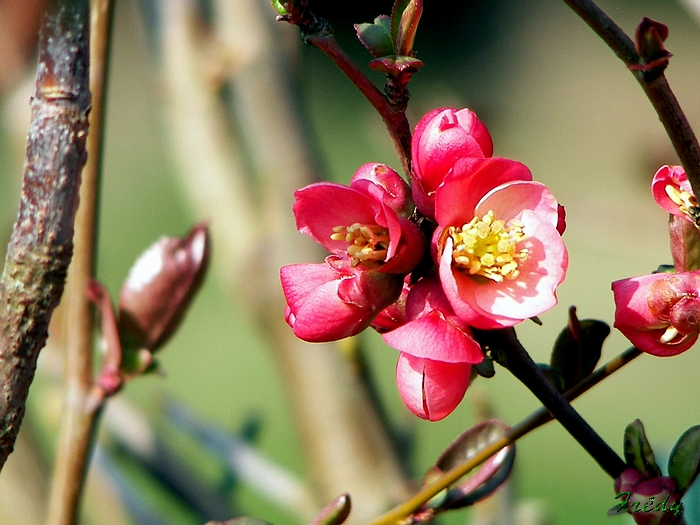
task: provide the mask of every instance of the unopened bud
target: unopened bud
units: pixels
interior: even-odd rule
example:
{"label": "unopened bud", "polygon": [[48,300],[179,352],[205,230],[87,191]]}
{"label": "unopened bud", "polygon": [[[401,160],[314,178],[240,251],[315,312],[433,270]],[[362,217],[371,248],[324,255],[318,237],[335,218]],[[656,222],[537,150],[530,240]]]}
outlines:
{"label": "unopened bud", "polygon": [[119,331],[124,344],[138,348],[145,348],[153,352],[162,346],[177,328],[185,312],[201,283],[208,264],[209,254],[209,242],[206,224],[199,224],[193,228],[185,238],[163,237],[141,255],[132,268],[121,290],[119,305]]}

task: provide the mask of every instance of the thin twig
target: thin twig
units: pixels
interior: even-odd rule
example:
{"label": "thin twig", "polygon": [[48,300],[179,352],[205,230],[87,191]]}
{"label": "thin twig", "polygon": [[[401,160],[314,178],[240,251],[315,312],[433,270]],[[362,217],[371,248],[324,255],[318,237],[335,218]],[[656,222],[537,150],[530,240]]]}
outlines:
{"label": "thin twig", "polygon": [[61,3],[57,14],[46,18],[41,31],[36,97],[32,100],[32,122],[29,128],[22,194],[19,213],[8,248],[4,270],[0,283],[0,382],[3,386],[0,408],[0,469],[11,452],[23,415],[29,387],[33,379],[39,351],[45,344],[50,317],[62,294],[67,270],[73,250],[72,242],[82,167],[86,159],[85,144],[88,126],[87,115],[90,103],[88,84],[89,50],[88,1],[66,1]]}
{"label": "thin twig", "polygon": [[[552,415],[546,407],[541,407],[506,432],[504,436],[490,444],[478,453],[459,464],[429,484],[425,485],[421,490],[409,499],[372,521],[367,525],[393,525],[401,522],[421,508],[425,503],[449,486],[507,446],[514,443],[531,431],[553,420]],[[631,347],[600,368],[563,395],[570,402],[639,356],[641,352],[635,347]]]}
{"label": "thin twig", "polygon": [[553,414],[561,424],[601,467],[606,472],[615,480],[626,467],[624,461],[614,451],[592,428],[555,388],[553,384],[547,380],[542,371],[532,359],[520,342],[512,329],[484,331],[475,332],[479,341],[483,345],[489,346],[491,350],[502,356],[500,362],[536,396]]}
{"label": "thin twig", "polygon": [[83,173],[83,183],[80,193],[80,206],[76,217],[75,254],[70,270],[67,286],[65,381],[64,403],[47,517],[47,523],[51,525],[66,525],[75,523],[79,508],[84,480],[103,399],[94,388],[92,331],[93,327],[92,310],[86,294],[87,284],[94,272],[98,192],[101,168],[104,121],[104,108],[113,4],[111,0],[93,1],[91,16],[91,61],[90,82],[93,98],[90,117],[92,130],[88,138],[89,157]]}
{"label": "thin twig", "polygon": [[645,65],[643,61],[637,53],[631,39],[614,21],[591,0],[564,0],[606,43],[613,51],[628,67],[639,83],[655,109],[671,141],[687,175],[695,195],[700,195],[700,145],[672,90],[663,74],[648,77],[643,70],[632,68]]}
{"label": "thin twig", "polygon": [[316,47],[327,55],[364,95],[381,116],[391,136],[404,171],[410,184],[411,178],[411,130],[404,112],[395,110],[387,99],[369,79],[351,60],[332,35],[320,36],[306,36],[305,42]]}

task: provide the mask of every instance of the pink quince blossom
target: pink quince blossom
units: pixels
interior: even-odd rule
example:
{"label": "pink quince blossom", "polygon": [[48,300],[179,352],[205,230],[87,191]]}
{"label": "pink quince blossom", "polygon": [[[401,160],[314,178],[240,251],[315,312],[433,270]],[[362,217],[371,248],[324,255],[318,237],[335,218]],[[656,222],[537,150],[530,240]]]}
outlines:
{"label": "pink quince blossom", "polygon": [[681,272],[677,273],[660,273],[624,279],[611,283],[616,307],[614,326],[621,332],[639,349],[652,355],[663,357],[677,355],[689,349],[696,341],[700,332],[700,272]]}
{"label": "pink quince blossom", "polygon": [[408,187],[394,170],[384,165],[374,164],[361,167],[351,181],[350,186],[327,182],[312,184],[295,192],[296,201],[293,207],[298,231],[308,235],[334,255],[348,257],[359,270],[372,269],[387,273],[405,274],[411,271],[423,257],[424,240],[417,225],[398,213],[407,208]]}
{"label": "pink quince blossom", "polygon": [[435,215],[438,225],[433,237],[433,248],[443,289],[456,315],[473,327],[484,329],[508,327],[547,311],[557,303],[556,290],[565,277],[568,261],[568,254],[561,237],[564,225],[563,210],[546,186],[532,180],[530,171],[522,163],[502,158],[460,159],[435,192]]}
{"label": "pink quince blossom", "polygon": [[432,111],[425,115],[416,126],[412,141],[413,197],[420,212],[432,219],[434,213],[434,204],[435,192],[458,159],[465,158],[478,158],[491,157],[493,150],[492,139],[486,127],[470,109],[439,108]]}
{"label": "pink quince blossom", "polygon": [[285,318],[296,336],[308,342],[326,342],[340,339],[357,334],[366,328],[378,313],[391,304],[399,297],[403,285],[402,276],[371,270],[360,270],[352,265],[347,258],[330,255],[323,264],[296,264],[282,267],[280,273],[283,290],[287,303]]}
{"label": "pink quince blossom", "polygon": [[431,274],[410,287],[405,303],[404,317],[401,326],[382,334],[384,341],[401,352],[398,360],[396,378],[400,395],[407,407],[419,417],[433,421],[444,418],[459,404],[469,384],[471,365],[483,361],[483,353],[478,343],[473,339],[468,325],[454,314],[435,274]]}
{"label": "pink quince blossom", "polygon": [[652,193],[655,200],[660,207],[673,215],[681,217],[694,224],[693,210],[698,204],[684,170],[682,166],[671,166],[665,165],[660,168],[653,177],[652,184]]}

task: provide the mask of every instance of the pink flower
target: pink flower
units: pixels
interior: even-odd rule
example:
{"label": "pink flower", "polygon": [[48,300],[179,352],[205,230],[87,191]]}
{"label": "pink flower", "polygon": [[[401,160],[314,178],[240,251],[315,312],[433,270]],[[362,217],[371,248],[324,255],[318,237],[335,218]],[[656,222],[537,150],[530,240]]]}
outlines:
{"label": "pink flower", "polygon": [[412,141],[413,196],[419,211],[432,219],[434,212],[434,193],[458,159],[465,158],[483,158],[492,156],[493,147],[490,135],[486,127],[470,109],[457,110],[450,108],[442,108],[431,111],[420,120],[415,129]]}
{"label": "pink flower", "polygon": [[569,257],[561,238],[564,211],[544,184],[531,181],[531,175],[526,166],[515,161],[499,158],[461,159],[436,191],[435,214],[438,226],[432,239],[443,289],[456,315],[473,327],[484,329],[508,327],[547,311],[557,303],[556,290],[565,277]]}
{"label": "pink flower", "polygon": [[698,213],[697,206],[698,204],[684,170],[682,166],[670,166],[666,165],[661,167],[656,173],[652,181],[652,193],[657,204],[669,213],[673,215],[681,217],[694,224],[695,217],[692,215]]}
{"label": "pink flower", "polygon": [[662,273],[630,278],[617,281],[612,284],[616,308],[614,326],[619,330],[639,349],[652,355],[663,357],[677,355],[689,349],[696,341],[700,332],[700,300],[699,296],[700,284],[700,272],[681,272],[669,274]]}
{"label": "pink flower", "polygon": [[408,192],[407,186],[395,171],[384,165],[374,164],[360,168],[348,187],[339,184],[324,182],[313,184],[299,190],[295,194],[296,201],[293,207],[298,230],[310,236],[334,255],[350,258],[351,264],[361,270],[370,269],[388,273],[404,274],[410,272],[422,258],[425,244],[421,233],[415,224],[397,213],[407,208]]}
{"label": "pink flower", "polygon": [[436,275],[432,274],[422,279],[410,288],[405,304],[403,323],[398,327],[382,335],[385,342],[401,352],[397,366],[397,385],[403,401],[412,412],[420,417],[434,421],[444,418],[459,404],[469,384],[471,365],[483,361],[483,352],[472,336],[468,325],[455,315],[441,287]]}
{"label": "pink flower", "polygon": [[403,283],[400,276],[372,270],[360,270],[352,265],[347,259],[332,255],[326,258],[326,262],[322,264],[299,264],[282,267],[280,273],[283,290],[287,303],[285,318],[298,338],[311,342],[324,342],[336,340],[355,335],[365,329],[379,312],[394,302],[400,295]]}

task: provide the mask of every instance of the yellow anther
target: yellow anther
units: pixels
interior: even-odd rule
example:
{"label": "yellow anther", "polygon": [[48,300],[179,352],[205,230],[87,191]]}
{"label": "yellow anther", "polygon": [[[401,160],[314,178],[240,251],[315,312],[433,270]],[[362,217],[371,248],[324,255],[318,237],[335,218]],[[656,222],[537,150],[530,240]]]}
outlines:
{"label": "yellow anther", "polygon": [[338,241],[343,241],[348,243],[347,252],[351,259],[351,265],[356,266],[362,264],[367,267],[374,268],[379,266],[384,262],[389,244],[389,239],[388,230],[378,225],[372,225],[355,223],[349,226],[337,226],[333,228],[333,232],[330,236],[331,240]]}
{"label": "yellow anther", "polygon": [[495,217],[491,210],[481,218],[475,217],[468,223],[461,227],[452,227],[447,230],[447,234],[453,239],[453,266],[471,275],[479,275],[500,283],[506,279],[516,279],[520,273],[518,269],[518,262],[527,259],[528,253],[527,249],[518,249],[517,244],[525,239],[524,226],[520,221],[512,220],[507,224],[502,220]]}
{"label": "yellow anther", "polygon": [[665,191],[668,196],[679,208],[681,212],[693,219],[693,217],[690,212],[690,208],[696,208],[698,205],[697,201],[693,194],[686,191],[677,189],[675,186],[669,184],[664,187]]}

